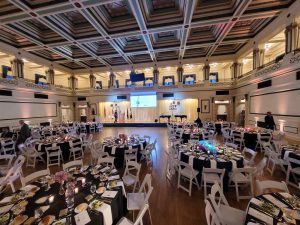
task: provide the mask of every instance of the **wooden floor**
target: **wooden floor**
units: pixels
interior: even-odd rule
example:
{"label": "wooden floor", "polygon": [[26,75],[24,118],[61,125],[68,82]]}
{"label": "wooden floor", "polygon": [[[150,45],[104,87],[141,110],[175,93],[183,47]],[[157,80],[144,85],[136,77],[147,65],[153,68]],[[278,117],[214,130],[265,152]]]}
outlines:
{"label": "wooden floor", "polygon": [[[98,133],[94,134],[94,140],[102,139],[108,136],[116,136],[120,133],[130,134],[134,133],[142,135],[150,135],[153,141],[155,137],[158,139],[157,150],[157,155],[153,154],[153,167],[147,167],[143,161],[141,176],[142,179],[146,173],[150,173],[152,176],[154,190],[150,198],[150,208],[153,221],[153,225],[205,225],[206,223],[204,208],[204,199],[203,190],[199,190],[195,187],[193,187],[192,197],[189,197],[187,192],[177,189],[177,176],[174,176],[170,182],[166,177],[167,147],[168,139],[167,128],[128,128],[112,128],[106,127],[99,135]],[[242,200],[238,203],[235,197],[235,190],[230,188],[229,192],[225,193],[230,205],[241,209],[245,210],[249,200]],[[267,171],[262,179],[285,180],[285,175],[280,171],[276,171],[273,178],[271,178]],[[26,175],[37,170],[46,168],[46,165],[38,165],[36,169],[28,168],[24,168],[24,173]],[[89,164],[90,160],[89,153],[87,153],[84,160],[85,164]],[[50,172],[55,172],[62,169],[58,167],[52,167]],[[293,192],[297,191],[295,189],[289,188]],[[126,216],[131,219],[131,214]],[[258,160],[263,155],[259,155]],[[145,223],[146,225],[151,223]]]}

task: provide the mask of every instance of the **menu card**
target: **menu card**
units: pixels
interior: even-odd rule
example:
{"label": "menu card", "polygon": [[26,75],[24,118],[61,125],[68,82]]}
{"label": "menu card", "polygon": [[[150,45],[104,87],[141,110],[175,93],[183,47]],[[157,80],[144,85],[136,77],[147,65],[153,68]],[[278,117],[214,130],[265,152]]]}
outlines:
{"label": "menu card", "polygon": [[86,210],[82,212],[76,215],[75,214],[75,219],[76,225],[84,225],[90,222],[91,220]]}

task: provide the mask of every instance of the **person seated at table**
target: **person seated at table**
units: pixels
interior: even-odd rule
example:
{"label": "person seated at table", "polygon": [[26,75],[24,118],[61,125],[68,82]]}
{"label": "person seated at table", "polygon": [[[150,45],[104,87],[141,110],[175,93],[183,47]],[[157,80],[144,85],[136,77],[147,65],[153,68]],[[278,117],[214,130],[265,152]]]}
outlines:
{"label": "person seated at table", "polygon": [[18,137],[16,141],[16,151],[18,151],[18,146],[26,141],[26,139],[30,137],[31,135],[30,129],[28,125],[22,120],[20,120],[19,123],[21,127]]}
{"label": "person seated at table", "polygon": [[269,129],[274,130],[274,127],[276,130],[276,125],[274,121],[274,119],[270,111],[269,111],[265,117],[265,128]]}
{"label": "person seated at table", "polygon": [[8,130],[10,129],[6,128],[3,128],[1,135],[1,138],[12,138],[13,137],[13,133]]}

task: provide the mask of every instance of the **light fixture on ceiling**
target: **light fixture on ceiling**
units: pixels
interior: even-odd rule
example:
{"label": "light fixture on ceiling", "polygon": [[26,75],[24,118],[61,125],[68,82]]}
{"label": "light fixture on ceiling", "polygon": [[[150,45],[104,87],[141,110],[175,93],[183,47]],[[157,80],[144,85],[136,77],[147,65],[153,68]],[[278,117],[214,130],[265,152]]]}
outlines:
{"label": "light fixture on ceiling", "polygon": [[169,70],[172,68],[169,66],[167,66],[166,69]]}
{"label": "light fixture on ceiling", "polygon": [[271,47],[271,43],[265,43],[265,47],[264,45],[265,51],[269,51]]}
{"label": "light fixture on ceiling", "polygon": [[250,59],[244,59],[242,60],[243,64],[247,64],[249,60]]}
{"label": "light fixture on ceiling", "polygon": [[212,63],[211,66],[214,67],[218,66],[218,63]]}

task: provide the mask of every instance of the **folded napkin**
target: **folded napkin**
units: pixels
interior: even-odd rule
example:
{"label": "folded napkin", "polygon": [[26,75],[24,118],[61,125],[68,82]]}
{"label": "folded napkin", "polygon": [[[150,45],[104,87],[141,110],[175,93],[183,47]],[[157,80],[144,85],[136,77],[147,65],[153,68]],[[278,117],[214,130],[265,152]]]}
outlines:
{"label": "folded napkin", "polygon": [[102,173],[103,173],[111,168],[107,167],[105,167],[99,171]]}
{"label": "folded napkin", "polygon": [[256,218],[257,218],[262,221],[266,223],[268,224],[266,225],[273,225],[273,218],[255,209],[251,207],[250,207],[248,211],[248,214]]}
{"label": "folded napkin", "polygon": [[99,210],[102,214],[103,215],[103,219],[104,225],[112,225],[113,221],[112,217],[111,206],[109,204],[103,203]]}
{"label": "folded napkin", "polygon": [[267,194],[267,195],[262,196],[271,202],[276,206],[280,208],[284,208],[288,207],[287,205],[283,203],[279,200],[278,200],[274,197],[271,195]]}
{"label": "folded napkin", "polygon": [[30,184],[28,185],[27,185],[21,188],[20,190],[25,191],[27,192],[36,187],[38,186]]}
{"label": "folded napkin", "polygon": [[108,181],[116,180],[120,179],[120,176],[119,175],[116,175],[108,177]]}
{"label": "folded napkin", "polygon": [[11,202],[11,200],[13,196],[9,196],[4,198],[0,201],[1,205],[3,203],[7,203]]}
{"label": "folded napkin", "polygon": [[3,214],[7,212],[12,208],[13,204],[9,204],[11,205],[7,205],[0,208],[0,214]]}
{"label": "folded napkin", "polygon": [[116,151],[116,146],[113,146],[111,152],[112,155],[114,155]]}
{"label": "folded napkin", "polygon": [[118,192],[116,191],[105,191],[102,195],[102,197],[107,198],[115,198],[115,197]]}

